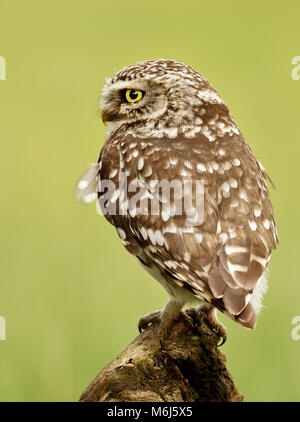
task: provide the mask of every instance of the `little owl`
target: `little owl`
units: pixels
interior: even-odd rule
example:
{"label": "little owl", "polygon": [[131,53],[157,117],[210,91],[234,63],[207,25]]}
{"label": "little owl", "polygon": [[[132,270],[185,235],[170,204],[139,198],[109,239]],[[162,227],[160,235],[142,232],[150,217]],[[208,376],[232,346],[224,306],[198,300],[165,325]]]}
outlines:
{"label": "little owl", "polygon": [[139,323],[140,331],[158,320],[161,340],[167,336],[175,320],[180,316],[189,324],[191,318],[182,310],[185,304],[194,303],[201,314],[225,342],[225,328],[217,321],[216,308],[247,329],[253,329],[262,304],[262,297],[266,289],[266,269],[272,252],[278,241],[272,208],[266,183],[268,176],[241,134],[224,102],[206,79],[188,65],[172,60],[162,59],[141,62],[123,68],[104,84],[101,103],[103,121],[108,124],[108,138],[99,155],[98,161],[84,173],[77,185],[77,198],[86,204],[97,198],[97,205],[108,221],[115,226],[123,245],[168,292],[169,299],[163,309],[144,316]]}

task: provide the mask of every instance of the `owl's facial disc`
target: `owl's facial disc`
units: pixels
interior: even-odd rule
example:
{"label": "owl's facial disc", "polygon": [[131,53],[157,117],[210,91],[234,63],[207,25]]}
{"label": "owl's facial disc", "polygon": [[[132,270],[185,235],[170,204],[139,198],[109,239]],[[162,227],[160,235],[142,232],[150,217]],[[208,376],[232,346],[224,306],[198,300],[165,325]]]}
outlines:
{"label": "owl's facial disc", "polygon": [[109,122],[122,122],[126,123],[142,121],[150,118],[157,117],[165,111],[167,106],[167,100],[160,84],[156,84],[149,80],[134,80],[130,81],[118,81],[112,84],[108,82],[103,89],[101,101],[102,119],[104,123]]}

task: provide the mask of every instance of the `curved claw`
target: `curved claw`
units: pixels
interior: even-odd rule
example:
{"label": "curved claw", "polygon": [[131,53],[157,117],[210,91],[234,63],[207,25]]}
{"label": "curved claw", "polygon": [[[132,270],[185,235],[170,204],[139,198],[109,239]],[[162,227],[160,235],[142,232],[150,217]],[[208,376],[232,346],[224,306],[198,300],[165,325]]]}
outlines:
{"label": "curved claw", "polygon": [[212,320],[210,320],[208,321],[209,325],[212,330],[221,340],[220,344],[219,341],[218,339],[218,342],[217,347],[221,347],[226,341],[227,339],[227,335],[225,327],[216,319]]}
{"label": "curved claw", "polygon": [[224,343],[225,345],[226,339],[227,341],[227,336],[226,332],[222,335],[220,335],[221,341],[221,343],[217,345],[217,347],[221,347]]}
{"label": "curved claw", "polygon": [[204,319],[206,323],[210,328],[221,340],[220,344],[218,339],[218,342],[217,347],[220,347],[226,342],[227,338],[226,329],[223,324],[222,324],[218,321],[216,313],[216,309],[212,307],[212,308],[205,309],[201,309],[199,313]]}
{"label": "curved claw", "polygon": [[185,324],[188,329],[193,330],[195,327],[194,321],[192,317],[191,317],[184,311],[183,310],[180,314],[180,316],[183,320]]}
{"label": "curved claw", "polygon": [[138,327],[140,333],[145,329],[149,327],[152,324],[160,321],[160,311],[155,311],[146,315],[139,320]]}

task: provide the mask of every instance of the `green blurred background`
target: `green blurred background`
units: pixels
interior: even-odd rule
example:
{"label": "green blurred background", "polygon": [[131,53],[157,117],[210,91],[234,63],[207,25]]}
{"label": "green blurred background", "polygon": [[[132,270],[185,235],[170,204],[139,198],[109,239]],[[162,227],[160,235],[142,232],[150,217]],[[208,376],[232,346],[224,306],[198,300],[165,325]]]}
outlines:
{"label": "green blurred background", "polygon": [[246,401],[300,401],[300,341],[292,341],[292,317],[300,315],[299,236],[300,81],[292,80],[292,57],[300,55],[299,2],[287,1],[281,4],[271,1],[156,1],[68,1],[0,0],[0,53],[7,61],[7,81],[0,81],[1,197],[1,270],[0,315],[7,319],[7,341],[0,341],[0,401],[76,401],[81,392],[95,375],[137,335],[137,321],[142,315],[163,306],[167,296],[161,286],[146,273],[124,249],[114,229],[96,213],[94,206],[82,206],[74,200],[74,185],[87,164],[95,161],[105,138],[105,130],[99,117],[98,102],[104,79],[125,65],[151,58],[174,58],[188,63],[209,79],[228,105],[239,127],[275,183],[277,190],[271,192],[278,225],[280,248],[273,254],[269,275],[270,288],[256,330],[250,332],[221,316],[228,329],[228,340],[222,350],[227,356],[229,368]]}

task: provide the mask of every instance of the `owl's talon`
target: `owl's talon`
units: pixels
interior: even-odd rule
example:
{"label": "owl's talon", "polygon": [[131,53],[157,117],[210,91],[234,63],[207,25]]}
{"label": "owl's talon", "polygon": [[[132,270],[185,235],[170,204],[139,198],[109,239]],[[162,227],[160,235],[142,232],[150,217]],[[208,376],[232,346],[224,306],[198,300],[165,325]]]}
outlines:
{"label": "owl's talon", "polygon": [[160,311],[155,311],[146,315],[139,320],[138,327],[140,333],[154,323],[159,322],[160,320]]}
{"label": "owl's talon", "polygon": [[221,340],[221,343],[217,345],[217,347],[221,347],[226,341],[227,340],[227,336],[226,331],[224,334],[220,336]]}
{"label": "owl's talon", "polygon": [[[220,344],[217,345],[217,347],[220,347],[226,342],[227,338],[226,327],[218,321],[215,308],[211,308],[207,309],[203,309],[199,310],[200,318],[203,319],[208,326],[221,340]],[[218,342],[219,344],[219,339]]]}
{"label": "owl's talon", "polygon": [[193,330],[195,327],[194,321],[192,317],[189,316],[186,312],[182,311],[180,314],[180,319],[181,317],[186,326],[189,330]]}
{"label": "owl's talon", "polygon": [[[207,322],[209,326],[212,330],[221,340],[220,344],[217,346],[220,347],[226,342],[227,336],[225,327],[218,321],[217,320],[213,321],[209,320]],[[219,343],[219,341],[217,342]]]}
{"label": "owl's talon", "polygon": [[193,330],[195,328],[194,323],[192,318],[183,311],[181,311],[176,319],[172,320],[173,319],[163,319],[160,321],[159,332],[159,338],[161,347],[164,351],[165,347],[164,341],[170,336],[170,331],[176,320],[182,320],[184,323],[184,327],[181,332],[185,332],[189,330]]}

